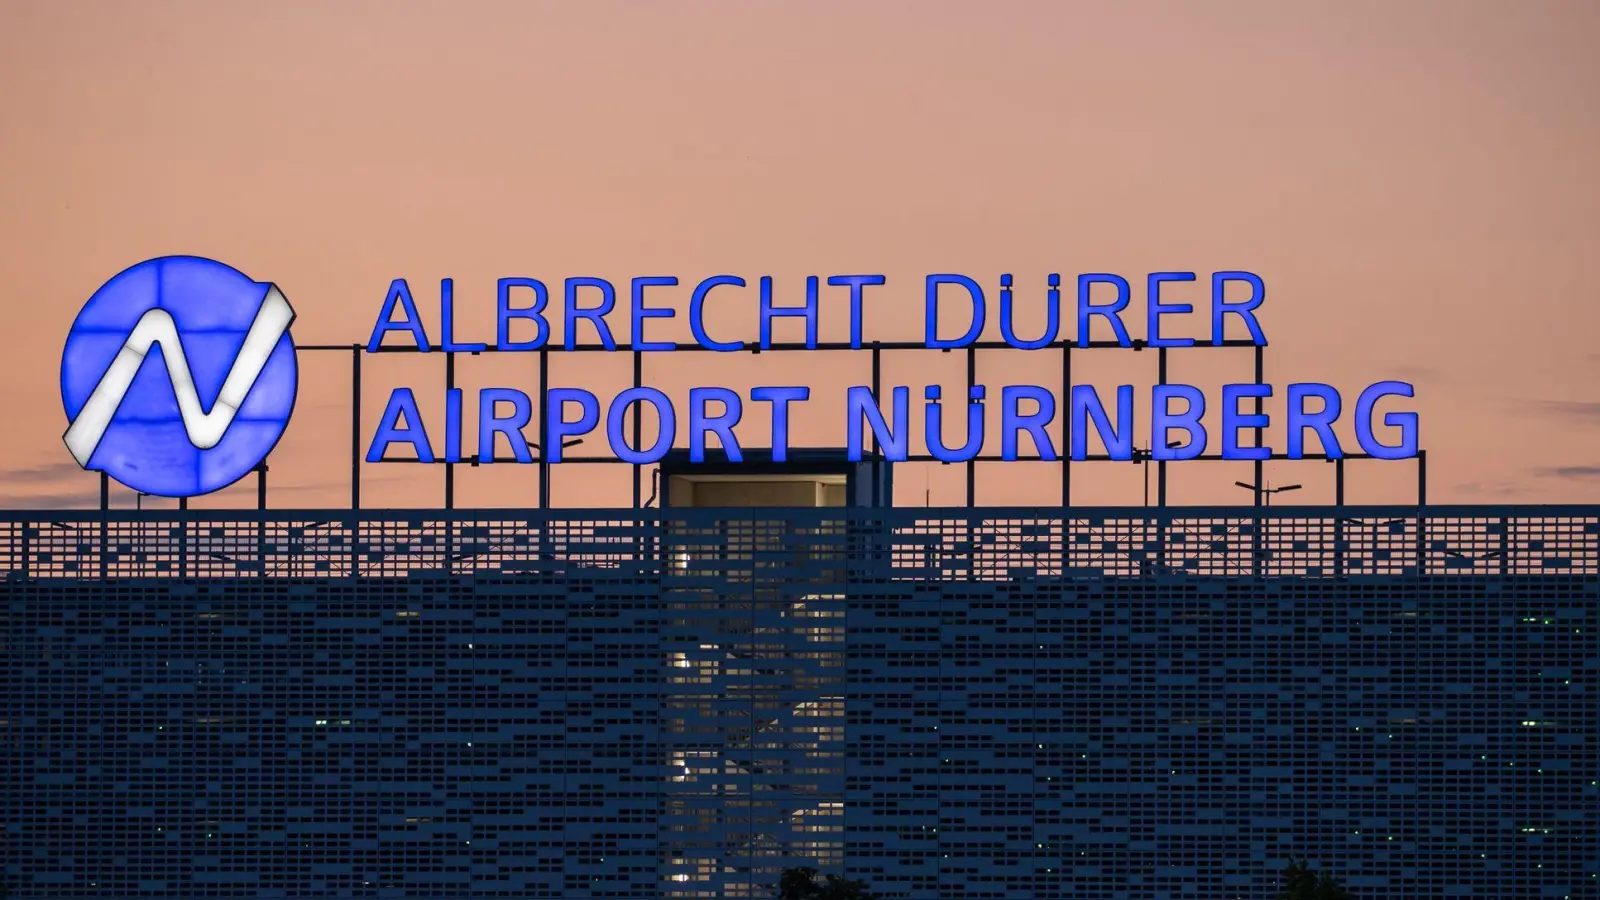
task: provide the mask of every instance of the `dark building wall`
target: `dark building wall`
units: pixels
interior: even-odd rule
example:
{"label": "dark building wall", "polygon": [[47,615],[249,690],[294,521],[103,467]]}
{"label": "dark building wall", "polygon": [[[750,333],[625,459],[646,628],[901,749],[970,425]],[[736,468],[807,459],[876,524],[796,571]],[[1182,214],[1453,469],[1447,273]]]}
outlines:
{"label": "dark building wall", "polygon": [[1272,872],[1288,854],[1311,855],[1366,896],[1595,896],[1600,853],[1600,579],[1592,575],[1449,575],[1330,578],[1196,577],[970,580],[971,576],[871,579],[791,554],[778,566],[566,568],[554,575],[417,576],[409,579],[20,580],[4,585],[4,879],[16,897],[664,897],[680,891],[734,896],[782,866],[821,857],[890,897],[1121,898],[1271,896]]}
{"label": "dark building wall", "polygon": [[1439,578],[1338,582],[1301,580],[1105,581],[1074,584],[946,584],[853,599],[848,625],[851,693],[847,849],[851,870],[875,885],[904,885],[907,896],[1086,897],[1270,896],[1268,872],[1290,854],[1305,853],[1340,874],[1362,897],[1467,896],[1580,896],[1593,891],[1600,848],[1597,736],[1600,672],[1594,579]]}

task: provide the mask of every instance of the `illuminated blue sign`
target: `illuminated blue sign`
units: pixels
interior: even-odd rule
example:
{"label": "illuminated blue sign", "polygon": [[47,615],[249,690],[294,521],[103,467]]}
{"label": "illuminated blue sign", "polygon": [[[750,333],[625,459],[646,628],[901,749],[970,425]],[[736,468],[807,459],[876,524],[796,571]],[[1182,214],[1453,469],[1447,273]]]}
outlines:
{"label": "illuminated blue sign", "polygon": [[203,258],[178,256],[147,260],[116,275],[92,296],[76,318],[66,342],[61,366],[61,394],[69,425],[63,440],[84,469],[101,471],[134,490],[153,495],[180,498],[209,493],[234,483],[264,460],[285,431],[297,394],[297,364],[289,327],[296,315],[276,285],[254,281],[226,265]]}
{"label": "illuminated blue sign", "polygon": [[[967,396],[943,397],[938,386],[848,387],[845,398],[849,458],[859,461],[867,452],[866,434],[890,462],[907,460],[913,410],[919,408],[925,443],[936,460],[959,463],[977,458],[985,445],[985,406],[999,404],[1001,459],[1085,459],[1092,430],[1113,459],[1132,459],[1135,415],[1146,417],[1155,460],[1197,458],[1214,442],[1225,459],[1303,458],[1309,432],[1330,459],[1345,456],[1332,426],[1347,410],[1336,387],[1317,382],[1289,384],[1284,392],[1286,445],[1281,452],[1241,443],[1240,432],[1269,426],[1269,416],[1253,412],[1258,402],[1276,395],[1270,384],[1225,384],[1216,400],[1221,425],[1213,435],[1202,425],[1209,398],[1192,385],[1118,386],[1113,398],[1102,397],[1093,386],[974,385]],[[674,288],[687,296],[688,327],[698,346],[718,353],[771,348],[775,319],[803,319],[806,349],[817,349],[823,283],[848,311],[850,348],[862,349],[862,308],[869,289],[887,284],[884,275],[807,277],[803,305],[775,305],[773,279],[717,275],[690,286],[671,276],[635,277],[625,290],[633,324],[628,345],[620,345],[605,318],[619,303],[619,287],[601,278],[568,277],[558,293],[563,334],[553,335],[552,289],[526,276],[498,280],[492,343],[457,340],[453,281],[441,281],[439,343],[431,342],[406,280],[392,282],[366,349],[376,353],[392,333],[424,352],[498,352],[573,351],[581,330],[592,330],[605,350],[673,352],[678,345],[645,337],[648,320],[677,317],[678,311],[665,303]],[[1198,284],[1195,272],[1162,272],[1147,276],[1141,310],[1133,310],[1134,290],[1128,279],[1114,274],[1083,274],[1064,291],[1060,275],[1049,275],[1044,292],[1030,295],[1045,311],[1045,326],[1039,335],[1019,335],[1015,324],[1018,301],[1011,275],[1000,276],[997,313],[1004,346],[1024,351],[1089,345],[1091,323],[1102,319],[1122,347],[1137,347],[1127,323],[1142,318],[1145,347],[1195,347],[1195,339],[1164,336],[1164,319],[1202,314],[1211,346],[1221,346],[1230,319],[1242,326],[1256,347],[1268,343],[1255,314],[1266,296],[1262,278],[1250,272],[1225,270]],[[545,461],[561,463],[563,443],[584,435],[602,433],[618,460],[641,464],[655,463],[672,450],[679,420],[686,420],[691,459],[703,460],[708,435],[715,435],[731,461],[742,459],[736,429],[747,403],[770,404],[771,432],[755,439],[785,460],[790,405],[811,399],[808,386],[758,386],[744,394],[722,387],[693,387],[682,410],[656,387],[624,389],[607,403],[583,387],[547,389],[540,417]],[[398,387],[389,399],[366,458],[370,463],[400,458],[462,462],[464,394],[458,389],[446,393],[442,451],[429,435],[411,389]],[[934,274],[925,278],[924,348],[942,350],[964,349],[978,342],[988,320],[988,297],[978,280],[959,274]],[[1363,388],[1350,411],[1360,451],[1380,459],[1412,458],[1418,454],[1418,416],[1410,411],[1379,412],[1385,400],[1414,397],[1411,384],[1382,380]],[[478,431],[467,452],[487,464],[503,446],[517,462],[534,462],[535,453],[525,433],[533,419],[534,399],[517,388],[495,387],[479,390],[476,404]],[[755,313],[760,343],[751,345],[709,331],[704,310],[714,293],[719,302],[744,300]],[[629,408],[650,406],[660,427],[636,447],[625,432]],[[953,418],[965,423],[964,440],[953,446],[944,443],[944,421]],[[1066,446],[1057,448],[1045,429],[1059,416],[1065,417]],[[519,322],[533,337],[513,341],[511,330]],[[411,455],[387,456],[395,444],[411,447]],[[949,320],[952,307],[962,310],[959,324]]]}

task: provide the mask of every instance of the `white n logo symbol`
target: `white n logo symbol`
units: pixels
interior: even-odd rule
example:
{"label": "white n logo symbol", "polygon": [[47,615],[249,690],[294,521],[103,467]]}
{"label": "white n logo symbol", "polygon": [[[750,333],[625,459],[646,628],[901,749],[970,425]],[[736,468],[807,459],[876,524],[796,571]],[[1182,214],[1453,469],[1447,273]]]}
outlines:
{"label": "white n logo symbol", "polygon": [[150,309],[142,315],[64,436],[65,443],[79,463],[86,467],[151,348],[159,343],[188,439],[199,449],[210,449],[221,440],[265,366],[274,348],[295,318],[295,312],[275,285],[269,285],[265,298],[226,377],[215,403],[209,411],[203,409],[173,318],[166,309]]}

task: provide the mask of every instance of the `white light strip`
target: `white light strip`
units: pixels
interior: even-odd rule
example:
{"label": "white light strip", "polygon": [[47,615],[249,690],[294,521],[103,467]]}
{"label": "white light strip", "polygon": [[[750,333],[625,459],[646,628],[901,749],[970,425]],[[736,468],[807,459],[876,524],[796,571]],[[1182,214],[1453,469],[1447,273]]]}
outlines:
{"label": "white light strip", "polygon": [[188,439],[199,449],[210,449],[221,440],[265,366],[275,347],[296,316],[277,286],[269,284],[267,294],[226,377],[215,404],[209,412],[204,411],[171,314],[163,309],[152,309],[143,314],[74,421],[64,434],[64,440],[79,464],[86,467],[151,347],[160,344]]}

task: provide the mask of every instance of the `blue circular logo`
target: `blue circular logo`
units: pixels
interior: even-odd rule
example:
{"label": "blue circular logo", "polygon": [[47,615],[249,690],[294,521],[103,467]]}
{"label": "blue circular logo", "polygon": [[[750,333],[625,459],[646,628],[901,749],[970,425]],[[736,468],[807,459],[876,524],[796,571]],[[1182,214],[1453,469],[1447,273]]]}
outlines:
{"label": "blue circular logo", "polygon": [[296,315],[276,285],[254,281],[229,266],[205,258],[177,256],[143,261],[112,278],[89,299],[70,328],[61,363],[61,393],[69,425],[63,440],[83,468],[103,472],[132,489],[151,495],[180,498],[210,493],[234,483],[262,462],[280,439],[288,423],[297,394],[297,363],[289,327]]}

